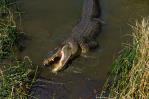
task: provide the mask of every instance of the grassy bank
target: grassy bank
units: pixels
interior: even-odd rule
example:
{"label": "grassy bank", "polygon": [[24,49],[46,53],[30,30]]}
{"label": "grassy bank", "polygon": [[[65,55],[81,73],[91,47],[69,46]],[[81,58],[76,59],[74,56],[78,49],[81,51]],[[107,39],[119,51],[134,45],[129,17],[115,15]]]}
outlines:
{"label": "grassy bank", "polygon": [[19,28],[20,26],[16,24],[18,19],[20,18],[16,3],[16,1],[14,0],[0,0],[0,99],[22,99],[27,98],[27,91],[28,89],[32,84],[34,80],[29,79],[29,77],[28,76],[31,70],[32,69],[28,69],[33,66],[32,63],[28,57],[27,57],[22,60],[21,61],[17,59],[16,50],[16,49],[20,48],[21,44],[20,38],[25,34],[19,31],[21,31]]}
{"label": "grassy bank", "polygon": [[144,19],[143,18],[142,22],[136,22],[136,26],[132,26],[133,30],[133,34],[132,32],[133,38],[133,44],[124,48],[120,55],[115,61],[113,64],[112,72],[105,85],[101,97],[106,96],[109,98],[124,99],[148,99],[149,97],[149,21]]}
{"label": "grassy bank", "polygon": [[3,59],[11,58],[15,51],[16,50],[23,50],[24,46],[25,48],[25,42],[24,44],[23,40],[25,41],[27,38],[23,32],[22,32],[20,27],[21,27],[20,21],[21,17],[20,18],[21,13],[18,8],[16,0],[1,0],[0,3],[0,58]]}
{"label": "grassy bank", "polygon": [[0,74],[0,99],[25,99],[29,96],[28,91],[28,90],[32,85],[35,79],[29,79],[28,75],[29,75],[31,71],[32,70],[28,68],[33,65],[31,63],[31,62],[29,58],[26,58],[22,61],[17,61],[17,60],[10,64],[5,65],[1,65]]}

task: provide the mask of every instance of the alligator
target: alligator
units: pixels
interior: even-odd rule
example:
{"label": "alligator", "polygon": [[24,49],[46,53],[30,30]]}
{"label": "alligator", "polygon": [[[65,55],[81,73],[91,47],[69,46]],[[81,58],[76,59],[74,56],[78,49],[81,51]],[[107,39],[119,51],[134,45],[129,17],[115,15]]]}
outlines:
{"label": "alligator", "polygon": [[84,0],[84,2],[82,14],[79,22],[75,26],[72,30],[72,32],[68,39],[63,42],[60,46],[61,47],[57,48],[53,54],[44,59],[43,64],[45,66],[51,66],[53,74],[54,73],[56,73],[64,69],[67,65],[69,61],[74,59],[76,57],[81,55],[82,54],[86,53],[92,49],[96,48],[98,45],[98,41],[97,43],[96,38],[99,33],[101,26],[101,21],[99,17],[100,17],[100,7],[99,0]]}
{"label": "alligator", "polygon": [[[50,56],[45,59],[44,58],[43,64],[44,66],[48,66],[52,67],[52,75],[57,77],[54,73],[56,73],[64,69],[69,62],[70,61],[81,55],[82,53],[86,53],[92,49],[98,47],[98,43],[96,41],[96,37],[99,33],[101,27],[100,14],[100,10],[99,1],[97,0],[84,0],[84,3],[82,15],[80,20],[78,24],[77,23],[73,29],[72,28],[72,33],[69,38],[60,45]],[[52,80],[53,81],[46,80],[45,78],[39,77],[33,86],[30,88],[29,93],[30,94],[29,99],[33,99],[36,97],[38,97],[40,99],[54,99],[52,98],[61,99],[71,99],[67,97],[69,93],[64,84],[65,83],[57,83],[59,79],[56,80],[56,82]]]}

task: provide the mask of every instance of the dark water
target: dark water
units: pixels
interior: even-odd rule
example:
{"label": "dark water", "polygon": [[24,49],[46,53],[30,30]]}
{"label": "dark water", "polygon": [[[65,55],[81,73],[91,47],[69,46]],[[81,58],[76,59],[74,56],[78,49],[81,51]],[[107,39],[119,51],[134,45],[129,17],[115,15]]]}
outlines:
{"label": "dark water", "polygon": [[[149,0],[100,0],[102,13],[101,19],[106,23],[102,25],[102,30],[98,38],[99,43],[101,47],[96,50],[87,54],[88,58],[80,57],[73,61],[71,65],[64,71],[54,76],[50,72],[48,68],[44,69],[41,75],[44,78],[52,80],[56,82],[63,82],[66,86],[69,91],[68,96],[74,99],[78,99],[81,95],[82,97],[89,96],[94,97],[96,92],[100,90],[107,76],[108,71],[110,70],[113,59],[117,56],[118,52],[123,48],[122,43],[126,43],[131,41],[128,36],[131,32],[130,24],[134,24],[136,20],[140,19],[145,16],[148,16],[149,6]],[[25,13],[23,17],[23,29],[31,39],[28,44],[27,48],[22,52],[22,56],[28,56],[32,59],[35,64],[41,65],[44,58],[47,55],[48,51],[52,50],[56,47],[70,35],[71,30],[78,21],[80,17],[83,0],[23,0],[22,5],[23,10],[24,9]]]}

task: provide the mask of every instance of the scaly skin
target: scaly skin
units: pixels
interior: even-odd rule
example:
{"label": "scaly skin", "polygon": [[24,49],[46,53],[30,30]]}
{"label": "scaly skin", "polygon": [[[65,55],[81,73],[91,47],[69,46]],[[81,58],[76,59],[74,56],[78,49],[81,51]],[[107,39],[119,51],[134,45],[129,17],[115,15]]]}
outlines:
{"label": "scaly skin", "polygon": [[[52,72],[56,73],[64,68],[64,67],[68,62],[69,60],[74,58],[76,56],[80,55],[81,53],[85,53],[89,51],[89,50],[94,48],[98,45],[95,39],[100,30],[100,18],[99,20],[100,14],[100,8],[98,0],[84,0],[84,4],[81,18],[80,22],[72,29],[72,33],[71,35],[62,45],[57,51],[57,52],[45,59],[43,62],[44,65],[52,65]],[[57,57],[61,58],[56,62],[55,63],[55,58],[59,58]]]}

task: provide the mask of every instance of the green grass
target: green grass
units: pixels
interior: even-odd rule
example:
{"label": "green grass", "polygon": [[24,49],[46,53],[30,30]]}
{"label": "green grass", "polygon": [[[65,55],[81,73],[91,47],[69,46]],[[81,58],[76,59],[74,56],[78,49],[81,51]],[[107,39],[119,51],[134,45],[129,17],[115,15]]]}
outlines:
{"label": "green grass", "polygon": [[[29,77],[28,77],[31,71],[32,70],[28,68],[33,66],[32,65],[31,63],[33,63],[28,59],[30,58],[25,58],[24,61],[19,61],[17,60],[13,63],[1,66],[3,67],[0,71],[0,99],[14,99],[12,98],[17,99],[15,98],[20,99],[22,99],[27,98],[28,94],[28,91],[27,91],[32,85],[35,79],[29,79]],[[36,70],[37,72],[37,69]]]}
{"label": "green grass", "polygon": [[19,45],[18,44],[20,35],[22,34],[19,29],[20,26],[16,25],[18,18],[18,12],[16,9],[16,7],[15,0],[0,0],[0,99],[26,99],[28,95],[28,91],[27,91],[32,85],[35,80],[35,75],[37,71],[38,67],[36,65],[35,67],[36,69],[33,74],[33,78],[29,78],[30,73],[32,72],[31,68],[33,67],[31,60],[27,57],[22,60],[19,60],[17,59],[16,50]]}
{"label": "green grass", "polygon": [[17,29],[15,17],[17,17],[17,14],[16,16],[14,9],[13,11],[10,5],[13,2],[9,2],[9,0],[0,0],[0,58],[3,59],[1,58],[6,58],[11,57],[11,56],[13,53],[14,48],[16,47],[13,47],[18,45],[16,45],[18,41],[18,37],[21,33],[20,31],[19,33],[18,27]]}
{"label": "green grass", "polygon": [[148,99],[149,97],[149,22],[147,19],[143,19],[142,22],[136,22],[136,26],[132,26],[133,30],[133,34],[132,32],[133,38],[133,44],[130,46],[125,47],[123,51],[122,51],[120,55],[115,61],[112,66],[113,67],[112,70],[111,74],[106,82],[102,92],[101,97],[108,93],[108,98],[125,99]]}

